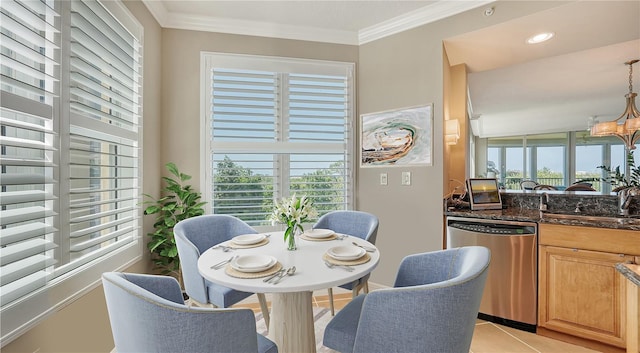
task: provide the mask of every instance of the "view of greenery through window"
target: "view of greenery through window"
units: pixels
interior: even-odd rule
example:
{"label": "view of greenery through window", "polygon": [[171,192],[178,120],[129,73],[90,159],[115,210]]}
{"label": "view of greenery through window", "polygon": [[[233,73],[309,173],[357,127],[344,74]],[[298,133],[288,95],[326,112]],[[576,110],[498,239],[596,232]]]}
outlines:
{"label": "view of greenery through window", "polygon": [[[214,196],[213,209],[215,214],[230,214],[238,217],[252,225],[269,225],[268,218],[274,207],[274,177],[268,174],[256,172],[233,161],[229,156],[225,155],[223,160],[216,164],[214,178]],[[346,205],[344,170],[344,161],[331,163],[329,168],[320,168],[297,176],[293,176],[289,179],[290,187],[290,194],[305,195],[311,199],[319,215],[342,207],[336,205]]]}

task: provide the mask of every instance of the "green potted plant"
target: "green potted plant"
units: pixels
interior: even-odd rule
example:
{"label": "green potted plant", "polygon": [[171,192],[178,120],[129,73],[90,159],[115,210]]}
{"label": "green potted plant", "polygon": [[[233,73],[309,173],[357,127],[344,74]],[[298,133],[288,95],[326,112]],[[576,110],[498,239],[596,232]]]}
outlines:
{"label": "green potted plant", "polygon": [[613,187],[613,192],[616,192],[627,187],[640,186],[640,166],[635,166],[633,152],[629,152],[627,155],[626,162],[629,172],[628,176],[621,172],[620,165],[613,169],[608,166],[601,165],[597,167],[606,172],[606,177],[600,180],[607,183]]}
{"label": "green potted plant", "polygon": [[204,214],[204,206],[207,202],[201,202],[201,193],[193,190],[191,185],[184,183],[192,178],[191,176],[180,172],[174,163],[166,163],[166,168],[176,178],[162,177],[166,185],[160,198],[156,199],[148,194],[144,194],[149,200],[144,202],[145,206],[144,215],[156,215],[153,232],[147,234],[150,238],[147,246],[151,253],[151,258],[156,268],[160,273],[175,276],[182,284],[182,277],[180,271],[180,263],[177,248],[174,237],[173,228],[179,221]]}

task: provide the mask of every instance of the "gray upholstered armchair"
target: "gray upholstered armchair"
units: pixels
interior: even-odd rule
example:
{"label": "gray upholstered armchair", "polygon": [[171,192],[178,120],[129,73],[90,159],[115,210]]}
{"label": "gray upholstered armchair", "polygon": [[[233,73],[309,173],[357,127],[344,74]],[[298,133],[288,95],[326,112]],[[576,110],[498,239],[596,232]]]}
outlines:
{"label": "gray upholstered armchair", "polygon": [[470,346],[490,261],[490,251],[486,247],[470,246],[407,256],[402,260],[393,288],[377,290],[365,295],[358,296],[339,312],[326,327],[323,342],[326,347],[342,352],[365,352],[369,353],[382,352],[388,353],[429,352],[468,353]]}
{"label": "gray upholstered armchair", "polygon": [[[211,304],[217,307],[225,308],[237,303],[253,294],[248,292],[238,291],[221,285],[215,284],[203,278],[198,271],[197,262],[201,254],[215,245],[231,239],[237,235],[258,233],[253,228],[243,221],[230,215],[203,215],[185,219],[174,226],[175,239],[178,250],[185,289],[190,298],[202,304]],[[258,293],[258,297],[267,328],[269,324],[269,314],[264,294]]]}
{"label": "gray upholstered armchair", "polygon": [[[351,235],[368,241],[374,245],[376,241],[379,222],[375,215],[366,212],[358,211],[332,211],[320,217],[313,228],[330,229],[337,233]],[[339,286],[342,288],[351,290],[354,298],[355,298],[361,288],[366,293],[368,293],[368,279],[371,275],[367,275],[355,281]],[[331,314],[334,315],[333,291],[331,287],[328,290]]]}
{"label": "gray upholstered armchair", "polygon": [[110,272],[103,274],[102,279],[115,346],[117,353],[165,352],[169,353],[182,352],[216,352],[225,353],[238,352],[277,353],[277,347],[273,342],[256,332],[255,316],[250,309],[217,309],[185,306],[179,284],[173,277],[164,276]]}

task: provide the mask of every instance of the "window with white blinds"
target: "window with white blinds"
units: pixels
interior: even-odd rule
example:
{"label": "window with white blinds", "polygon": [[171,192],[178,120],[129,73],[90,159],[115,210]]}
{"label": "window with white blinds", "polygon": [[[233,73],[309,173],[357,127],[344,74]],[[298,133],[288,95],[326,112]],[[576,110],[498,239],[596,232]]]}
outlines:
{"label": "window with white blinds", "polygon": [[254,226],[270,226],[268,219],[275,200],[295,194],[309,196],[321,215],[329,211],[353,208],[353,96],[354,65],[350,63],[240,55],[205,53],[202,58],[203,80],[203,120],[206,145],[203,154],[204,173],[207,177],[202,188],[211,208],[211,213],[234,215]]}
{"label": "window with white blinds", "polygon": [[0,4],[1,54],[0,161],[1,206],[0,225],[0,292],[2,345],[8,343],[48,313],[99,282],[100,273],[121,268],[142,255],[139,235],[140,211],[139,207],[140,183],[139,133],[141,110],[141,28],[120,2],[31,0],[2,0]]}

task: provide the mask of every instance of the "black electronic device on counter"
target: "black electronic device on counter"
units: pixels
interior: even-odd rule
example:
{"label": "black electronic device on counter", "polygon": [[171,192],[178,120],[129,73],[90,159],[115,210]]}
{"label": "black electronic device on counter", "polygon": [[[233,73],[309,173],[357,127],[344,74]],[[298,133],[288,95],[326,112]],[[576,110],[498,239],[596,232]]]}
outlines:
{"label": "black electronic device on counter", "polygon": [[493,178],[470,178],[466,180],[467,191],[469,198],[470,206],[471,210],[487,210],[502,209],[502,202],[499,190],[497,179]]}

